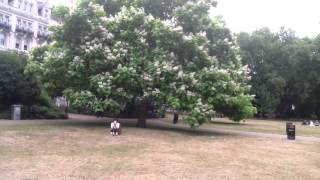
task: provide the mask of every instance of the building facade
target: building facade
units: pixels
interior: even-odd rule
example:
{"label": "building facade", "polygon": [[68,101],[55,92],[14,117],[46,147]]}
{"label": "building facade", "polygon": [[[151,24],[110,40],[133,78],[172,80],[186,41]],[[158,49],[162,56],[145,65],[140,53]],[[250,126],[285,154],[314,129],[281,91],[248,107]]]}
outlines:
{"label": "building facade", "polygon": [[47,40],[49,34],[48,29],[49,24],[51,24],[51,9],[48,0],[0,0],[0,50],[8,50],[27,51],[34,47],[45,44]]}

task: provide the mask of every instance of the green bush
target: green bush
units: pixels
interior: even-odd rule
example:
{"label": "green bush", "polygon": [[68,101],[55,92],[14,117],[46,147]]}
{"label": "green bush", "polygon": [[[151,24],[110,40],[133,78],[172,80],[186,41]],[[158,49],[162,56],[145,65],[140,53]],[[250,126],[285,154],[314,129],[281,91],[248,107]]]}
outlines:
{"label": "green bush", "polygon": [[24,73],[25,65],[26,67],[27,57],[23,55],[11,52],[0,52],[0,103],[7,107],[13,104],[29,104],[39,95],[41,91],[39,85],[33,77],[27,76]]}
{"label": "green bush", "polygon": [[22,112],[22,118],[25,119],[63,119],[67,118],[67,114],[60,109],[56,107],[51,107],[35,105],[31,105],[33,106],[29,106],[23,107]]}
{"label": "green bush", "polygon": [[35,103],[34,101],[33,105],[24,107],[22,113],[22,117],[25,119],[63,119],[67,118],[67,114],[63,111],[54,105],[51,99],[46,92],[42,91],[42,92],[39,96],[35,98]]}
{"label": "green bush", "polygon": [[61,110],[54,105],[48,94],[41,90],[39,85],[36,80],[32,75],[28,75],[24,74],[25,69],[27,62],[27,56],[13,52],[6,52],[0,51],[0,119],[9,119],[11,111],[11,104],[23,104],[22,113],[22,119],[44,119],[65,118],[67,117],[66,113]]}
{"label": "green bush", "polygon": [[6,110],[1,110],[0,113],[0,119],[9,119],[10,117],[10,109],[4,109]]}

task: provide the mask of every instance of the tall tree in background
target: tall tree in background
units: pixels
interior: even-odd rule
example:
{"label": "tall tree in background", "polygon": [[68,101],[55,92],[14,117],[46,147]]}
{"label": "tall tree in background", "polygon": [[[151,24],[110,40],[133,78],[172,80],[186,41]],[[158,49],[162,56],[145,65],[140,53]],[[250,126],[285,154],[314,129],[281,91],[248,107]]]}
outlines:
{"label": "tall tree in background", "polygon": [[265,28],[256,31],[251,34],[245,33],[238,34],[238,41],[241,48],[242,59],[244,64],[248,64],[252,78],[250,82],[252,86],[251,93],[256,94],[255,101],[258,109],[259,115],[264,116],[272,114],[283,117],[294,116],[306,116],[319,115],[319,106],[318,95],[319,79],[320,75],[318,70],[320,65],[319,56],[319,37],[315,39],[301,38],[296,37],[293,31],[282,28],[278,33],[272,33],[269,29]]}
{"label": "tall tree in background", "polygon": [[10,107],[13,104],[17,103],[27,105],[31,104],[36,98],[40,93],[40,88],[36,82],[33,77],[24,76],[24,69],[26,65],[27,61],[27,56],[19,54],[12,52],[5,52],[1,51],[0,54],[0,111],[4,108]]}
{"label": "tall tree in background", "polygon": [[48,88],[62,90],[69,98],[74,107],[85,107],[94,112],[107,112],[116,116],[126,105],[134,100],[139,104],[139,115],[138,126],[144,127],[146,123],[146,104],[152,100],[174,109],[186,112],[183,120],[193,128],[210,121],[216,111],[222,112],[236,121],[252,116],[255,112],[255,108],[251,105],[252,96],[248,94],[249,88],[246,84],[248,80],[247,69],[242,66],[238,48],[232,38],[228,29],[225,28],[222,20],[218,18],[213,20],[209,18],[209,9],[215,6],[215,2],[209,0],[205,1],[167,1],[163,0],[153,1],[135,0],[137,1],[96,1],[100,4],[87,1],[82,2],[79,8],[66,18],[63,25],[53,28],[54,33],[52,37],[54,43],[49,48],[41,62],[36,60],[41,54],[30,58],[28,72],[33,73],[38,73]]}

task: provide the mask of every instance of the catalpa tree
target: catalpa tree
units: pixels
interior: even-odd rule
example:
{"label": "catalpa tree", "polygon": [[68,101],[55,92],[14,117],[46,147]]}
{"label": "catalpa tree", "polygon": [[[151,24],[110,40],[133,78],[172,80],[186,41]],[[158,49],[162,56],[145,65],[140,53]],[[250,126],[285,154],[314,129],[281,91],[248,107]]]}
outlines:
{"label": "catalpa tree", "polygon": [[[246,67],[241,65],[238,47],[233,41],[231,36],[220,19],[211,20],[208,15],[209,10],[213,3],[209,1],[188,1],[176,7],[165,16],[160,17],[149,12],[148,14],[141,4],[132,2],[123,5],[118,10],[114,8],[112,13],[108,14],[108,7],[90,2],[84,2],[73,12],[66,16],[62,25],[53,28],[53,43],[45,53],[33,53],[29,62],[28,71],[39,73],[44,85],[49,91],[53,89],[63,92],[69,99],[73,107],[85,108],[97,113],[104,112],[117,116],[128,104],[134,101],[138,104],[138,126],[146,127],[147,102],[156,102],[164,105],[165,107],[184,112],[183,120],[192,127],[196,127],[204,123],[210,122],[218,110],[236,121],[252,116],[256,110],[251,104],[252,96],[248,94],[250,88],[246,83],[249,77]],[[43,61],[39,60],[44,55]]]}

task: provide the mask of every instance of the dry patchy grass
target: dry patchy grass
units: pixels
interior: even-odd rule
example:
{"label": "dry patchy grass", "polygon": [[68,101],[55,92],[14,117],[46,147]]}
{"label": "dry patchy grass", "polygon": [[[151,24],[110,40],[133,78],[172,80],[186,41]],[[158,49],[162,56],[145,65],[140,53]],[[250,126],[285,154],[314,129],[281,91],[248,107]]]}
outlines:
{"label": "dry patchy grass", "polygon": [[[206,127],[212,127],[222,129],[237,130],[244,131],[257,132],[270,133],[281,134],[285,135],[286,133],[286,121],[280,120],[263,120],[251,119],[237,123],[238,122],[233,122],[225,118],[217,118],[217,119],[213,121],[210,125],[206,125]],[[320,137],[320,127],[315,127],[305,126],[301,125],[301,122],[297,122],[293,121],[293,124],[297,125],[296,126],[296,135],[299,136],[307,136]]]}
{"label": "dry patchy grass", "polygon": [[320,144],[315,142],[290,141],[261,138],[254,138],[217,135],[198,135],[194,131],[178,132],[167,130],[138,129],[133,127],[125,127],[123,136],[115,137],[110,136],[108,130],[104,127],[104,123],[98,121],[88,124],[81,122],[71,123],[67,121],[62,121],[58,123],[47,122],[29,121],[11,123],[7,122],[0,122],[0,179],[104,179],[319,179],[320,163]]}
{"label": "dry patchy grass", "polygon": [[[238,122],[234,122],[230,120],[227,118],[216,118],[209,124],[202,125],[202,127],[211,128],[230,130],[244,131],[249,132],[269,133],[276,134],[280,134],[285,135],[286,133],[286,122],[293,122],[294,125],[295,123],[296,129],[296,135],[299,136],[320,137],[320,126],[311,127],[309,126],[302,125],[301,122],[297,121],[284,120],[282,119],[277,120],[253,119],[249,119],[244,121]],[[170,113],[166,115],[168,117],[165,119],[163,119],[167,122],[172,122],[173,117],[174,116]],[[181,115],[180,120],[182,117]]]}

